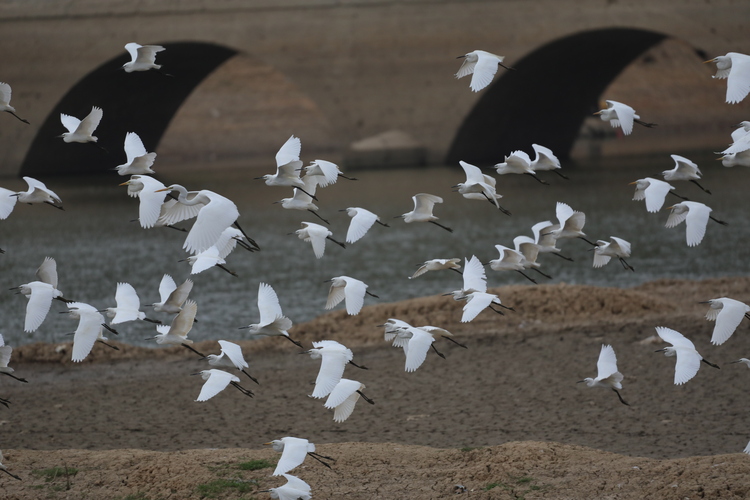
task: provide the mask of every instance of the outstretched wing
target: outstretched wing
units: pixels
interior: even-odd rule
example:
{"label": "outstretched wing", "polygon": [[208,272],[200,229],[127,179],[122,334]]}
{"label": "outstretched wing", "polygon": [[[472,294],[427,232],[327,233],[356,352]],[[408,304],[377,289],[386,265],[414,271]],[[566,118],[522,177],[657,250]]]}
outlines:
{"label": "outstretched wing", "polygon": [[277,295],[273,288],[269,285],[261,282],[259,286],[258,298],[257,302],[260,315],[260,325],[267,325],[272,323],[278,318],[283,316],[279,300]]}

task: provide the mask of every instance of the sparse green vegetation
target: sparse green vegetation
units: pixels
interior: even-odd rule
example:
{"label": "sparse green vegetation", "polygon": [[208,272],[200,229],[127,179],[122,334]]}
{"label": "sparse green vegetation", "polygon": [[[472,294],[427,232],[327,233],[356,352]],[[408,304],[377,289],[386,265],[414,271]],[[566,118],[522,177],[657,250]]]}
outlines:
{"label": "sparse green vegetation", "polygon": [[55,468],[43,469],[37,469],[32,471],[32,475],[37,477],[42,478],[47,482],[51,482],[58,478],[63,477],[68,478],[74,476],[78,473],[78,469],[65,467],[53,467]]}
{"label": "sparse green vegetation", "polygon": [[252,460],[245,462],[239,463],[239,469],[244,470],[257,470],[261,469],[274,467],[275,463],[269,461],[264,459],[260,459],[256,460]]}
{"label": "sparse green vegetation", "polygon": [[197,492],[201,498],[217,498],[231,490],[233,494],[236,493],[247,493],[252,491],[257,488],[258,484],[257,482],[252,480],[248,481],[237,479],[219,479],[197,486]]}
{"label": "sparse green vegetation", "polygon": [[473,447],[463,447],[459,449],[461,450],[459,451],[465,452],[469,452],[479,448]]}

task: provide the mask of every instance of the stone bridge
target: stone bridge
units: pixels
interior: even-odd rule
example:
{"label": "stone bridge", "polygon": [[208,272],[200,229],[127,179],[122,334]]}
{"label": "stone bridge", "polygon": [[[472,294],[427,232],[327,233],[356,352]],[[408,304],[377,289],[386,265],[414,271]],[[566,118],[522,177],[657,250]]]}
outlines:
{"label": "stone bridge", "polygon": [[[540,142],[563,158],[652,152],[717,151],[727,144],[732,124],[750,118],[749,103],[724,104],[725,82],[711,79],[714,67],[700,61],[731,51],[750,53],[750,2],[723,0],[642,1],[498,0],[254,0],[181,1],[13,0],[0,3],[1,80],[13,86],[13,105],[32,125],[26,125],[3,113],[0,117],[0,175],[103,172],[125,161],[122,146],[126,131],[137,131],[149,150],[157,150],[159,168],[217,165],[253,165],[273,169],[275,151],[292,133],[302,138],[304,160],[324,158],[353,165],[407,162],[452,163],[460,159],[485,165],[502,161],[505,154]],[[453,78],[460,64],[456,57],[477,48],[500,54],[515,71],[500,70],[491,86],[478,93],[471,92],[467,81]],[[658,129],[638,129],[625,140],[592,115],[605,98],[630,103],[645,120],[659,123]],[[82,118],[94,106],[102,107],[105,115],[96,134],[107,152],[87,144],[65,144],[58,137],[64,130],[58,117],[61,112]],[[169,76],[156,72],[126,74],[119,69],[128,58],[123,46],[130,41],[167,47],[157,58]]]}

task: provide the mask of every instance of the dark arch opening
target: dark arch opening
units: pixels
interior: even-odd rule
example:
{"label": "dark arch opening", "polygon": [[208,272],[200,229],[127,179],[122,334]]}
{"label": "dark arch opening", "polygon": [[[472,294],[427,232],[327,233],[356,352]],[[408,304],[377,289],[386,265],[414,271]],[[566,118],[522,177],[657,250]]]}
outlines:
{"label": "dark arch opening", "polygon": [[[35,137],[20,169],[20,175],[59,175],[103,173],[124,162],[123,144],[126,132],[137,132],[148,151],[154,151],[173,117],[183,102],[203,79],[238,51],[214,44],[194,42],[160,43],[166,49],[158,54],[156,61],[169,76],[154,70],[127,74],[119,68],[131,59],[126,52],[106,62],[87,75],[69,90],[48,116]],[[65,143],[58,137],[65,129],[60,121],[60,112],[82,119],[91,111],[92,106],[99,106],[104,112],[102,120],[94,135],[107,152],[91,144]]]}
{"label": "dark arch opening", "polygon": [[514,65],[515,71],[509,71],[499,67],[500,77],[485,93],[461,125],[446,158],[447,164],[454,164],[460,160],[474,163],[501,162],[508,153],[520,149],[532,154],[531,144],[535,143],[548,147],[560,158],[568,158],[584,119],[598,109],[598,99],[612,80],[634,60],[648,49],[664,40],[667,35],[638,29],[612,28],[579,33],[549,43],[534,51]]}

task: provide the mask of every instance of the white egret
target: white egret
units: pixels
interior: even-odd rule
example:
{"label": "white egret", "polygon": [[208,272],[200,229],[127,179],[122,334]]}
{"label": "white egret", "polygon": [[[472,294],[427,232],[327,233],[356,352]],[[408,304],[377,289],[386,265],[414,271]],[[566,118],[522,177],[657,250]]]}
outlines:
{"label": "white egret", "polygon": [[519,236],[516,236],[513,241],[515,249],[518,252],[523,256],[521,263],[525,269],[531,269],[549,279],[553,278],[540,270],[541,264],[536,262],[539,252],[539,246],[535,243],[533,238],[523,235]]}
{"label": "white egret", "polygon": [[735,153],[727,154],[718,159],[722,161],[722,166],[729,168],[737,166],[750,167],[750,149],[739,153]]}
{"label": "white egret", "polygon": [[0,112],[4,111],[9,113],[24,123],[29,124],[28,121],[18,116],[14,107],[10,106],[10,102],[12,94],[11,88],[9,84],[2,82],[0,82]]}
{"label": "white egret", "polygon": [[197,274],[213,267],[218,267],[222,269],[233,276],[238,277],[236,273],[225,266],[226,261],[220,254],[220,252],[216,245],[213,245],[205,250],[188,257],[181,261],[187,261],[191,266],[191,274]]}
{"label": "white egret", "polygon": [[219,251],[219,256],[225,259],[235,249],[238,244],[245,249],[252,252],[258,249],[244,239],[244,234],[238,229],[234,227],[229,227],[224,230],[215,244]]}
{"label": "white egret", "polygon": [[315,382],[315,386],[311,397],[316,398],[321,398],[328,395],[342,378],[345,367],[353,360],[353,352],[338,342],[325,340],[323,341],[313,342],[313,349],[306,351],[312,359],[321,359],[321,365]]}
{"label": "white egret", "polygon": [[69,317],[80,320],[74,335],[72,351],[72,362],[80,362],[88,356],[97,340],[101,341],[110,347],[116,348],[106,343],[106,338],[102,336],[102,331],[104,324],[104,316],[89,304],[78,302],[67,303]]}
{"label": "white egret", "polygon": [[148,153],[139,136],[134,132],[128,132],[125,137],[124,146],[126,157],[126,163],[115,167],[120,176],[153,174],[155,172],[150,168],[153,164],[157,155],[155,152]]}
{"label": "white egret", "polygon": [[421,265],[418,268],[415,272],[409,279],[413,279],[430,271],[448,270],[452,270],[462,275],[461,271],[457,270],[461,268],[460,258],[452,258],[450,259],[433,259],[426,261]]}
{"label": "white egret", "polygon": [[394,318],[389,318],[383,325],[376,325],[379,327],[384,327],[384,339],[388,342],[394,342],[394,347],[403,347],[402,343],[399,341],[397,345],[398,334],[403,331],[407,331],[411,326],[410,324],[402,320]]}
{"label": "white egret", "polygon": [[[428,351],[433,345],[435,339],[431,332],[421,328],[413,327],[409,327],[406,331],[407,335],[400,335],[408,340],[402,345],[406,356],[405,363],[405,372],[414,372],[424,363]],[[445,356],[435,350],[443,359]]]}
{"label": "white egret", "polygon": [[205,357],[209,365],[218,368],[235,368],[239,370],[247,376],[257,384],[259,384],[258,380],[250,375],[245,369],[250,367],[242,354],[242,349],[238,344],[224,340],[218,340],[221,350],[219,355],[210,354]]}
{"label": "white egret", "polygon": [[542,221],[532,226],[532,232],[534,235],[534,241],[539,249],[539,253],[552,253],[552,254],[569,261],[573,261],[573,259],[561,254],[561,250],[556,245],[557,240],[556,231],[560,228],[559,224],[554,224],[550,221]]}
{"label": "white egret", "polygon": [[743,364],[749,368],[750,368],[750,359],[746,358],[740,358],[739,360],[733,361],[728,364],[732,364],[741,363]]}
{"label": "white egret", "polygon": [[488,261],[492,270],[499,271],[512,270],[518,272],[530,281],[536,284],[538,282],[523,272],[525,268],[524,262],[526,260],[523,254],[517,250],[497,244],[495,247],[499,253],[499,258]]}
{"label": "white egret", "polygon": [[709,218],[722,225],[727,225],[727,223],[714,218],[709,213],[713,210],[704,204],[687,200],[670,207],[671,211],[664,227],[671,228],[685,221],[686,225],[686,237],[687,245],[692,247],[700,244],[705,234],[706,228]]}
{"label": "white egret", "polygon": [[366,388],[365,385],[357,381],[342,378],[332,391],[325,402],[324,407],[330,409],[334,409],[334,421],[339,423],[347,420],[353,411],[357,401],[361,397],[370,404],[374,404],[373,400],[364,395],[361,391]]}
{"label": "white egret", "polygon": [[731,134],[733,143],[719,154],[728,155],[734,153],[739,153],[744,152],[750,149],[750,121],[742,121],[736,129]]}
{"label": "white egret", "polygon": [[470,87],[473,92],[477,92],[488,86],[491,82],[498,69],[498,65],[508,69],[513,69],[502,64],[504,57],[481,50],[475,50],[456,58],[465,58],[455,77],[459,79],[472,73],[472,77]]}
{"label": "white egret", "polygon": [[606,100],[608,107],[593,114],[600,115],[601,120],[610,122],[610,125],[614,128],[620,127],[625,135],[630,135],[632,131],[634,122],[649,128],[656,126],[656,123],[648,123],[640,120],[640,116],[636,114],[633,108],[625,104],[616,101]]}
{"label": "white egret", "polygon": [[270,490],[260,490],[260,492],[269,492],[272,499],[287,500],[309,500],[312,498],[311,489],[307,483],[300,479],[290,474],[282,474],[282,476],[286,478],[287,483],[279,487],[268,489]]}
{"label": "white egret", "polygon": [[351,219],[347,234],[345,239],[346,243],[354,243],[363,237],[375,223],[385,227],[390,227],[387,223],[381,222],[379,216],[370,211],[360,207],[349,207],[344,210]]}
{"label": "white egret", "polygon": [[156,53],[166,50],[163,46],[155,45],[141,45],[134,42],[130,42],[124,46],[131,57],[131,61],[125,63],[122,67],[126,73],[145,71],[152,69],[161,70],[161,65],[155,64]]}
{"label": "white egret", "polygon": [[644,177],[628,184],[635,185],[636,189],[632,200],[637,201],[645,200],[646,207],[648,212],[653,213],[658,212],[662,207],[666,198],[667,194],[671,193],[683,199],[682,197],[674,193],[674,187],[667,182],[649,177]]}
{"label": "white egret", "polygon": [[159,288],[160,302],[152,304],[155,312],[165,312],[171,314],[178,314],[182,309],[182,307],[188,297],[193,285],[193,281],[187,278],[178,288],[171,275],[165,274],[160,282]]}
{"label": "white egret", "polygon": [[631,256],[631,244],[627,241],[617,237],[611,236],[609,242],[602,240],[597,240],[596,245],[593,249],[594,253],[593,264],[593,268],[600,268],[607,264],[612,257],[617,257],[624,268],[633,271],[635,269],[627,263],[624,259]]}
{"label": "white egret", "polygon": [[750,306],[737,300],[725,297],[714,299],[699,303],[706,303],[710,305],[706,315],[707,320],[716,322],[713,331],[711,339],[711,343],[715,345],[721,345],[729,339],[744,318],[750,319]]}
{"label": "white egret", "polygon": [[342,177],[349,180],[356,180],[358,179],[345,176],[336,164],[329,161],[321,160],[313,160],[310,165],[304,168],[305,172],[305,178],[309,177],[315,180],[320,187],[326,187],[337,182],[338,178]]}
{"label": "white egret", "polygon": [[669,156],[675,161],[675,167],[670,170],[666,170],[661,173],[666,181],[671,181],[686,180],[692,182],[702,190],[708,194],[712,193],[697,182],[701,177],[702,174],[696,163],[682,156],[673,154]]}
{"label": "white egret", "polygon": [[[15,197],[18,202],[30,204],[39,203],[44,203],[52,206],[60,210],[64,210],[60,197],[39,180],[29,177],[23,177],[23,180],[27,183],[28,187],[27,191],[18,192],[10,194],[11,197]],[[1,210],[9,215],[15,204],[15,202],[7,202],[0,204],[4,208]]]}
{"label": "white egret", "polygon": [[300,240],[311,243],[315,256],[319,259],[323,257],[325,250],[325,240],[327,239],[335,243],[343,248],[346,248],[345,244],[338,241],[333,238],[333,233],[325,227],[311,222],[302,222],[302,229],[296,230],[293,234],[297,235]]}
{"label": "white egret", "polygon": [[253,392],[243,387],[239,384],[240,380],[238,377],[222,370],[213,369],[203,370],[197,373],[191,375],[201,375],[201,378],[205,381],[202,387],[198,397],[195,401],[200,402],[204,402],[213,397],[226,388],[230,384],[236,388],[245,395],[249,397],[253,397]]}
{"label": "white egret", "polygon": [[120,186],[127,186],[127,190],[128,196],[139,198],[139,216],[138,220],[142,228],[148,228],[155,227],[162,214],[162,206],[168,194],[164,192],[165,188],[164,184],[150,176],[142,175],[133,175],[129,180],[120,184]]}
{"label": "white egret", "polygon": [[315,176],[306,176],[302,179],[304,184],[304,189],[294,188],[292,198],[284,198],[276,203],[280,203],[284,209],[303,210],[307,210],[327,224],[330,222],[317,213],[318,206],[313,203],[313,197],[315,195],[317,184],[317,180]]}
{"label": "white egret", "polygon": [[13,375],[14,369],[8,366],[9,364],[12,353],[13,350],[11,346],[5,344],[2,334],[0,334],[0,373],[11,377],[21,382],[27,383],[27,380]]}
{"label": "white egret", "polygon": [[585,213],[579,211],[575,211],[568,205],[561,202],[557,202],[556,207],[556,216],[559,222],[559,228],[553,231],[557,240],[569,238],[578,238],[595,247],[595,244],[587,239],[585,234],[582,230],[585,224]]}
{"label": "white egret", "polygon": [[263,179],[268,186],[280,186],[295,187],[309,195],[313,199],[317,201],[317,197],[313,194],[305,191],[305,182],[300,178],[300,171],[303,164],[299,158],[301,150],[301,140],[292,135],[282,146],[275,156],[277,167],[275,174],[267,174],[254,179]]}
{"label": "white egret", "polygon": [[7,470],[7,467],[3,464],[4,458],[2,453],[0,450],[0,470],[1,470],[17,480],[21,480],[21,478]]}
{"label": "white egret", "polygon": [[727,83],[726,102],[732,104],[742,101],[750,92],[750,56],[743,54],[734,52],[730,52],[722,56],[719,56],[704,62],[707,63],[715,62],[717,67],[717,73],[711,78],[720,79],[727,79]]}
{"label": "white egret", "polygon": [[153,339],[160,345],[180,345],[194,352],[203,358],[207,357],[190,346],[194,341],[186,338],[192,328],[197,312],[197,303],[191,300],[187,300],[182,308],[172,321],[171,325],[158,325],[156,329],[158,333]]}
{"label": "white egret", "polygon": [[347,276],[338,276],[329,280],[331,283],[325,307],[326,310],[330,310],[345,299],[346,310],[349,315],[357,315],[363,306],[365,294],[379,299],[379,297],[367,291],[368,285],[361,281]]}
{"label": "white egret", "polygon": [[746,446],[743,451],[743,453],[750,455],[750,441]]}
{"label": "white egret", "polygon": [[462,167],[466,175],[466,181],[453,186],[461,194],[468,199],[485,199],[496,206],[500,210],[507,215],[511,215],[510,212],[499,205],[498,199],[503,197],[496,193],[496,180],[492,177],[482,173],[480,169],[476,166],[463,161],[459,161],[460,166]]}
{"label": "white egret", "polygon": [[115,295],[116,307],[110,307],[98,312],[106,312],[107,317],[111,318],[110,325],[137,320],[142,320],[154,323],[160,323],[158,321],[147,318],[144,312],[140,311],[140,300],[134,287],[128,283],[118,282]]}
{"label": "white egret", "polygon": [[700,367],[701,361],[715,368],[719,367],[703,358],[694,347],[694,344],[680,333],[667,327],[656,327],[657,333],[662,340],[673,345],[654,351],[657,352],[663,352],[665,356],[676,356],[676,360],[674,382],[675,385],[681,385],[692,379],[697,373]]}
{"label": "white egret", "polygon": [[282,336],[290,341],[299,347],[303,347],[300,343],[290,338],[288,331],[293,325],[292,320],[283,315],[279,300],[277,294],[271,286],[265,283],[261,282],[259,286],[257,302],[259,311],[260,318],[259,323],[241,327],[239,329],[249,329],[250,338],[257,338],[265,336]]}
{"label": "white egret", "polygon": [[512,174],[520,174],[529,175],[542,184],[549,184],[545,181],[537,177],[535,171],[532,167],[531,160],[528,154],[520,150],[511,152],[509,156],[505,155],[505,161],[502,163],[495,164],[496,171],[499,175]]}
{"label": "white egret", "polygon": [[435,195],[424,193],[420,193],[413,196],[412,199],[414,203],[414,209],[410,212],[405,213],[394,218],[402,217],[406,223],[417,222],[430,222],[450,232],[454,232],[452,229],[437,222],[438,218],[432,214],[433,208],[436,203],[443,203],[443,199],[440,197]]}
{"label": "white egret", "polygon": [[502,305],[498,295],[482,292],[475,291],[465,295],[466,303],[463,308],[463,313],[460,321],[463,323],[469,322],[476,318],[484,309],[488,308],[501,315],[505,314],[501,311],[494,308],[491,304],[496,304],[508,309],[512,309]]}
{"label": "white egret", "polygon": [[463,300],[467,294],[475,291],[486,292],[487,288],[486,279],[486,273],[484,267],[480,261],[475,255],[469,259],[465,258],[464,272],[462,276],[463,284],[462,288],[442,295],[452,295],[455,300]]}
{"label": "white egret", "polygon": [[17,193],[13,191],[4,188],[0,188],[0,220],[4,220],[7,219],[14,209],[18,199]]}
{"label": "white egret", "polygon": [[82,120],[66,114],[61,114],[61,121],[63,125],[68,131],[60,135],[65,143],[77,142],[78,143],[97,142],[98,138],[92,135],[99,124],[103,116],[103,112],[101,108],[94,106],[89,114]]}
{"label": "white egret", "polygon": [[568,180],[570,179],[559,171],[562,168],[559,160],[549,148],[536,144],[532,144],[532,147],[535,153],[535,158],[531,162],[530,167],[535,173],[541,171],[551,171],[564,179]]}
{"label": "white egret", "polygon": [[50,257],[46,257],[36,272],[37,281],[35,281],[12,288],[27,297],[28,301],[26,311],[24,326],[24,332],[32,332],[37,330],[48,314],[53,299],[65,300],[61,298],[63,294],[57,289],[58,281],[56,266],[56,261]]}
{"label": "white egret", "polygon": [[623,375],[618,371],[616,355],[611,345],[602,345],[597,364],[597,378],[585,378],[577,383],[586,383],[587,387],[598,387],[611,388],[617,395],[621,403],[630,406],[622,397],[618,391],[622,389],[622,385]]}
{"label": "white egret", "polygon": [[286,436],[280,439],[265,443],[263,445],[271,445],[274,451],[282,453],[278,461],[272,476],[286,475],[286,472],[290,471],[302,464],[308,455],[321,463],[330,469],[330,465],[323,460],[329,460],[336,461],[333,458],[320,455],[315,452],[315,445],[306,439]]}

